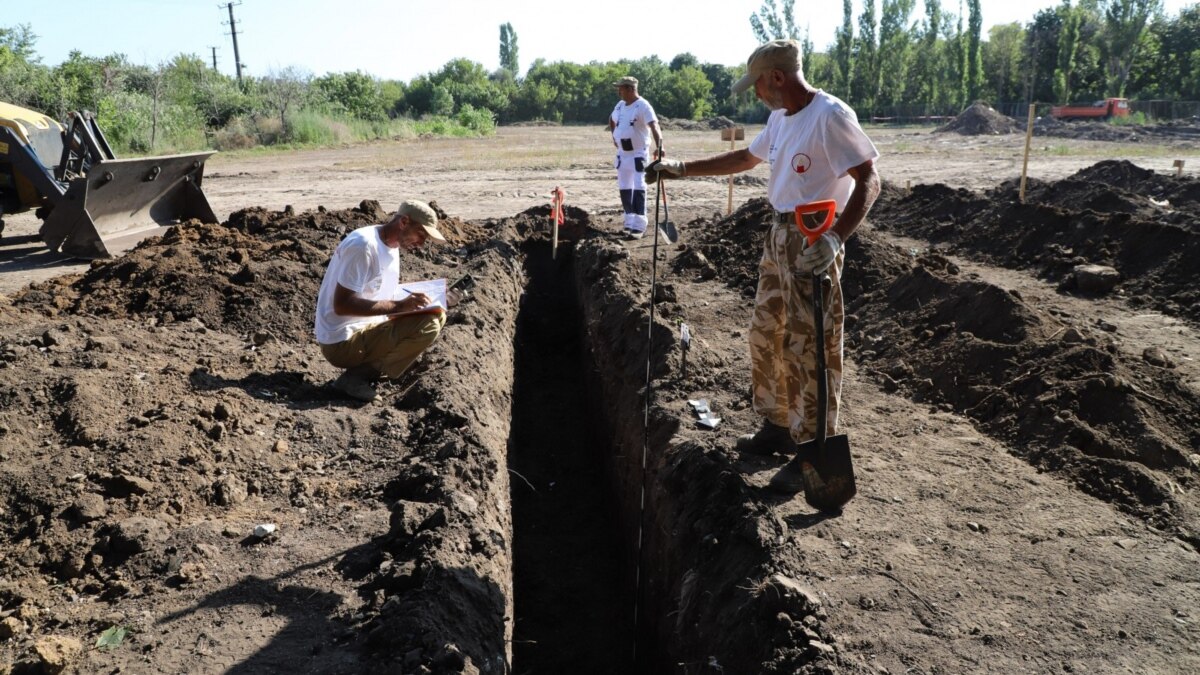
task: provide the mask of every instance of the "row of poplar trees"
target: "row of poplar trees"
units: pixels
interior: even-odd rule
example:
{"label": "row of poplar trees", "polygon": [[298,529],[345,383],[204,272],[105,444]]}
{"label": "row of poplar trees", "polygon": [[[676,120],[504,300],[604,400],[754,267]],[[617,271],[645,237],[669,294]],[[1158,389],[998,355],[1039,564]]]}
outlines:
{"label": "row of poplar trees", "polygon": [[984,37],[981,0],[959,0],[957,7],[946,7],[943,0],[923,0],[923,14],[915,17],[916,0],[862,0],[856,18],[853,0],[843,0],[843,20],[825,51],[816,53],[807,31],[799,31],[793,16],[794,0],[768,1],[749,21],[760,42],[780,36],[800,39],[805,48],[808,79],[839,94],[861,112],[902,105],[922,105],[937,109],[959,109],[976,100],[1003,102],[1037,101],[1058,103],[1112,97],[1200,100],[1200,5],[1192,4],[1173,17],[1163,14],[1161,0],[1066,0],[1056,7],[1041,10],[1025,26],[1018,23],[995,25]]}

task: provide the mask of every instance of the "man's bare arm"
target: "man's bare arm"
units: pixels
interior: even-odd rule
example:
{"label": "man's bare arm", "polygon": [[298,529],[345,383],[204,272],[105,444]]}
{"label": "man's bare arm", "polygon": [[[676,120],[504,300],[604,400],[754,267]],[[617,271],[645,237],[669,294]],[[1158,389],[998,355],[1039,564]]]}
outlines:
{"label": "man's bare arm", "polygon": [[880,191],[880,180],[871,159],[860,165],[849,169],[847,173],[855,179],[855,186],[839,218],[831,229],[844,243],[849,238],[863,221],[879,195]]}
{"label": "man's bare arm", "polygon": [[684,161],[685,176],[706,176],[725,175],[742,172],[750,169],[759,164],[762,160],[750,153],[748,149],[740,149],[698,160]]}

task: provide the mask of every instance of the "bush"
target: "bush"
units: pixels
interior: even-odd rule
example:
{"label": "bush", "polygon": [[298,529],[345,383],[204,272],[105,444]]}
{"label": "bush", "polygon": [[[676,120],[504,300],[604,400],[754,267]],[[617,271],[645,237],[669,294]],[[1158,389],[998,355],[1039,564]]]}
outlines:
{"label": "bush", "polygon": [[495,115],[489,110],[485,108],[475,108],[469,104],[464,104],[455,118],[460,125],[481,135],[489,135],[495,132]]}

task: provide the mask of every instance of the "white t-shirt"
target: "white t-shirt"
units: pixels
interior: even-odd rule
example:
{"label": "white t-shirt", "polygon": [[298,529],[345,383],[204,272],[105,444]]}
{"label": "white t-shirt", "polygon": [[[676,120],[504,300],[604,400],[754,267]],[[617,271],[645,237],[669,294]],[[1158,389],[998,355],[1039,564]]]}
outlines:
{"label": "white t-shirt", "polygon": [[355,331],[387,320],[387,316],[359,317],[337,315],[333,306],[335,286],[340,285],[370,300],[393,299],[399,284],[400,260],[400,248],[390,248],[381,239],[378,226],[372,225],[353,230],[338,246],[331,259],[319,291],[315,323],[315,334],[318,343],[327,345],[346,341]]}
{"label": "white t-shirt", "polygon": [[611,119],[614,123],[613,136],[617,142],[619,150],[628,152],[621,143],[622,139],[629,139],[632,144],[632,153],[643,154],[650,144],[651,136],[649,125],[657,122],[657,118],[652,107],[646,99],[639,97],[631,104],[626,104],[623,100],[618,102],[611,115]]}
{"label": "white t-shirt", "polygon": [[749,151],[757,158],[768,161],[771,167],[767,198],[777,211],[789,212],[799,205],[826,199],[835,199],[839,211],[843,209],[854,187],[854,180],[846,173],[849,169],[878,158],[879,153],[859,125],[854,111],[840,99],[818,90],[811,103],[790,117],[783,108],[772,112],[766,126],[750,144]]}

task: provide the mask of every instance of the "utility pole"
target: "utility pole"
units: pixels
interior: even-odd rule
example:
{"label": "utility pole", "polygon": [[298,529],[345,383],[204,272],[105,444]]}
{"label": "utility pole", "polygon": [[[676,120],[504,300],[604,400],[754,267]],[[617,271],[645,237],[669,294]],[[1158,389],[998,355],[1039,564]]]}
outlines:
{"label": "utility pole", "polygon": [[212,54],[212,67],[215,72],[218,68],[217,53],[216,55],[217,47],[211,45],[210,47]]}
{"label": "utility pole", "polygon": [[224,6],[228,9],[229,17],[230,35],[232,36],[236,73],[239,84],[242,84],[242,69],[243,65],[240,59],[240,55],[237,38],[236,22],[234,18],[233,7],[242,3],[227,2]]}

